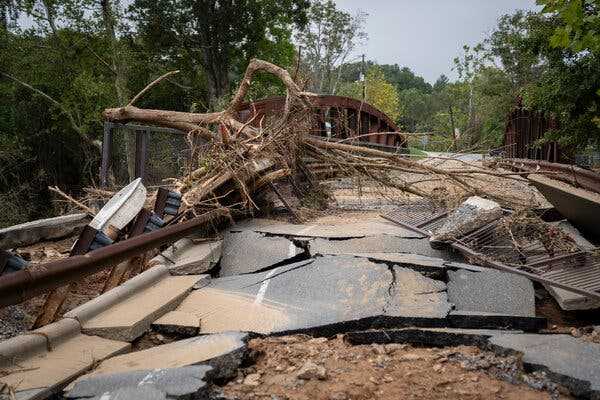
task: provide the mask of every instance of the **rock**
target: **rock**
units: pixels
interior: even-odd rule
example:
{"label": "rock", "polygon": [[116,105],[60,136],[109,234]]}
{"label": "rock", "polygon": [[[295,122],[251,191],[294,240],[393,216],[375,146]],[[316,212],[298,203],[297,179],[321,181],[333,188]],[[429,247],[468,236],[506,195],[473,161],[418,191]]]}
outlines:
{"label": "rock", "polygon": [[395,353],[403,350],[407,348],[408,346],[407,344],[391,343],[390,344],[386,344],[384,345],[385,349],[388,354]]}
{"label": "rock", "polygon": [[331,400],[347,400],[348,398],[348,397],[347,393],[343,392],[335,392],[331,394],[329,398]]}
{"label": "rock", "polygon": [[469,198],[450,214],[445,222],[434,234],[431,238],[431,242],[441,242],[446,241],[463,236],[502,216],[502,209],[498,203],[476,196]]}
{"label": "rock", "polygon": [[408,353],[398,358],[397,360],[401,362],[408,361],[417,361],[422,360],[425,358],[424,357],[418,354],[414,353]]}
{"label": "rock", "polygon": [[308,360],[300,369],[295,376],[299,379],[308,380],[326,380],[328,376],[325,368],[314,363]]}
{"label": "rock", "polygon": [[243,381],[243,384],[249,386],[259,386],[260,384],[261,375],[257,373],[253,373],[246,376]]}
{"label": "rock", "polygon": [[383,345],[379,344],[372,344],[371,347],[372,347],[375,354],[383,355],[387,354],[387,352]]}
{"label": "rock", "polygon": [[0,249],[6,249],[30,245],[45,240],[58,239],[69,236],[80,231],[89,221],[87,214],[71,214],[52,218],[38,220],[2,229],[0,229]]}
{"label": "rock", "polygon": [[444,367],[440,364],[435,364],[432,368],[433,371],[438,372]]}
{"label": "rock", "polygon": [[571,335],[576,338],[582,337],[583,336],[582,332],[578,329],[576,328],[572,328],[570,331]]}

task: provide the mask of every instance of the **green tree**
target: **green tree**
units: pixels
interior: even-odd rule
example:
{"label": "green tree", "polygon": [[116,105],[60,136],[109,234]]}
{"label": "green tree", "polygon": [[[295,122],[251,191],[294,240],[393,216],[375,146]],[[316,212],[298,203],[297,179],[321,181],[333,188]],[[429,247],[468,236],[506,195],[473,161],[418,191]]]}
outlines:
{"label": "green tree", "polygon": [[232,78],[242,71],[249,59],[279,42],[290,37],[292,25],[302,27],[306,21],[306,11],[309,4],[307,0],[229,0],[225,1],[207,0],[135,0],[131,8],[133,19],[144,39],[144,43],[150,51],[170,60],[183,58],[200,75],[200,68],[206,80],[209,104],[229,93]]}
{"label": "green tree", "polygon": [[543,13],[555,14],[560,18],[560,23],[555,29],[550,41],[552,45],[556,47],[569,48],[576,52],[589,51],[597,54],[600,53],[600,0],[538,0],[538,4],[544,5]]}
{"label": "green tree", "polygon": [[557,140],[563,144],[581,148],[600,143],[600,127],[597,122],[600,111],[600,98],[597,93],[600,86],[600,55],[593,51],[593,45],[589,50],[581,51],[575,50],[570,40],[566,47],[557,46],[556,31],[566,27],[560,13],[527,13],[519,12],[503,18],[488,42],[491,54],[499,59],[512,84],[512,92],[521,97],[526,107],[554,115],[559,123],[559,128],[548,132],[545,139],[550,140]]}
{"label": "green tree", "polygon": [[[366,96],[365,101],[376,107],[389,116],[392,120],[396,121],[400,115],[400,101],[398,93],[393,85],[387,81],[381,68],[375,66],[368,70],[365,81],[365,92]],[[362,101],[362,96],[363,86],[362,82],[351,82],[342,84],[339,91],[339,95],[355,98]]]}
{"label": "green tree", "polygon": [[352,54],[358,45],[366,40],[367,35],[363,28],[367,14],[360,12],[353,16],[348,12],[338,9],[333,0],[315,0],[311,5],[308,15],[308,24],[296,34],[296,40],[303,53],[303,64],[308,68],[311,79],[310,89],[319,93],[328,93],[335,94],[343,71],[340,66],[344,64]]}

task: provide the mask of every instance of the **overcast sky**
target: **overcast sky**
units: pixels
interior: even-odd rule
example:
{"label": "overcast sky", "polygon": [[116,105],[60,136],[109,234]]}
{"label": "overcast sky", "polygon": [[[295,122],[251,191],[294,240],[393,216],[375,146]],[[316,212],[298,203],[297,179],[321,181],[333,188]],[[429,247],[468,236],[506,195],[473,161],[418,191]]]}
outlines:
{"label": "overcast sky", "polygon": [[535,4],[535,0],[335,0],[339,8],[355,14],[359,9],[368,13],[366,28],[369,38],[367,45],[359,50],[358,54],[365,53],[367,59],[371,59],[384,64],[397,64],[408,67],[431,83],[435,81],[440,74],[445,74],[454,79],[455,75],[451,70],[453,58],[460,54],[464,44],[476,44],[485,38],[496,25],[497,19],[504,14],[520,9],[539,9]]}

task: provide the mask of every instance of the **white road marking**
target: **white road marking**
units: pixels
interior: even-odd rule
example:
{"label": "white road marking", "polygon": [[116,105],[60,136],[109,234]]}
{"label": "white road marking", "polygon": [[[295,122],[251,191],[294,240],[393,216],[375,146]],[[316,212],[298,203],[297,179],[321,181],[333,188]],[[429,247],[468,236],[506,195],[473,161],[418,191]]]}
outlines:
{"label": "white road marking", "polygon": [[[262,283],[259,289],[255,298],[254,304],[261,304],[263,300],[270,282],[270,278],[281,268],[279,267],[272,270],[265,276],[265,280]],[[295,257],[296,253],[296,247],[291,240],[288,249],[287,258]],[[298,236],[305,234],[315,226],[308,226],[298,232]]]}
{"label": "white road marking", "polygon": [[270,271],[266,276],[264,281],[263,281],[255,298],[254,304],[258,304],[262,303],[269,284],[270,280],[269,278],[273,276],[280,268],[279,267]]}

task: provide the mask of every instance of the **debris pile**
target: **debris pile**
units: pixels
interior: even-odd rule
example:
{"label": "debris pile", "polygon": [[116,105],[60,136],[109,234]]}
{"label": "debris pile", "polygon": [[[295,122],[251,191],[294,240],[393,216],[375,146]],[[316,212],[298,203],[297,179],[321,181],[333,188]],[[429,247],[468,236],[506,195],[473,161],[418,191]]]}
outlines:
{"label": "debris pile", "polygon": [[[185,131],[194,156],[185,173],[150,195],[138,179],[116,193],[87,190],[96,199],[109,195],[111,199],[98,212],[57,190],[58,194],[95,215],[89,224],[68,229],[81,231],[66,260],[28,266],[0,278],[1,304],[12,305],[51,289],[33,330],[0,342],[0,394],[12,399],[83,398],[332,399],[461,397],[545,398],[569,395],[593,398],[600,396],[599,348],[593,325],[558,334],[573,327],[555,327],[551,314],[541,312],[538,303],[543,283],[562,306],[589,308],[595,305],[581,301],[600,298],[594,283],[600,265],[593,246],[559,224],[546,223],[532,210],[531,193],[520,197],[488,185],[490,179],[526,185],[521,175],[456,160],[451,167],[356,145],[311,136],[310,93],[302,92],[283,68],[253,59],[231,103],[223,111],[204,114],[139,109],[132,104],[161,79],[148,86],[126,107],[104,110],[106,120],[161,125]],[[263,71],[278,77],[288,90],[283,111],[275,116],[241,118],[238,112],[255,75]],[[337,189],[350,205],[364,188],[371,194],[391,195],[382,219],[383,204],[375,212],[330,210],[306,222],[305,204],[335,201]],[[101,294],[92,293],[84,304],[62,313],[64,300],[89,274],[105,270]],[[261,209],[265,190],[276,197],[297,223],[265,218],[241,219]],[[26,242],[18,229],[9,230],[8,240]],[[40,238],[52,236],[34,224]],[[0,261],[13,268],[5,250]],[[580,297],[567,298],[560,290]]]}

